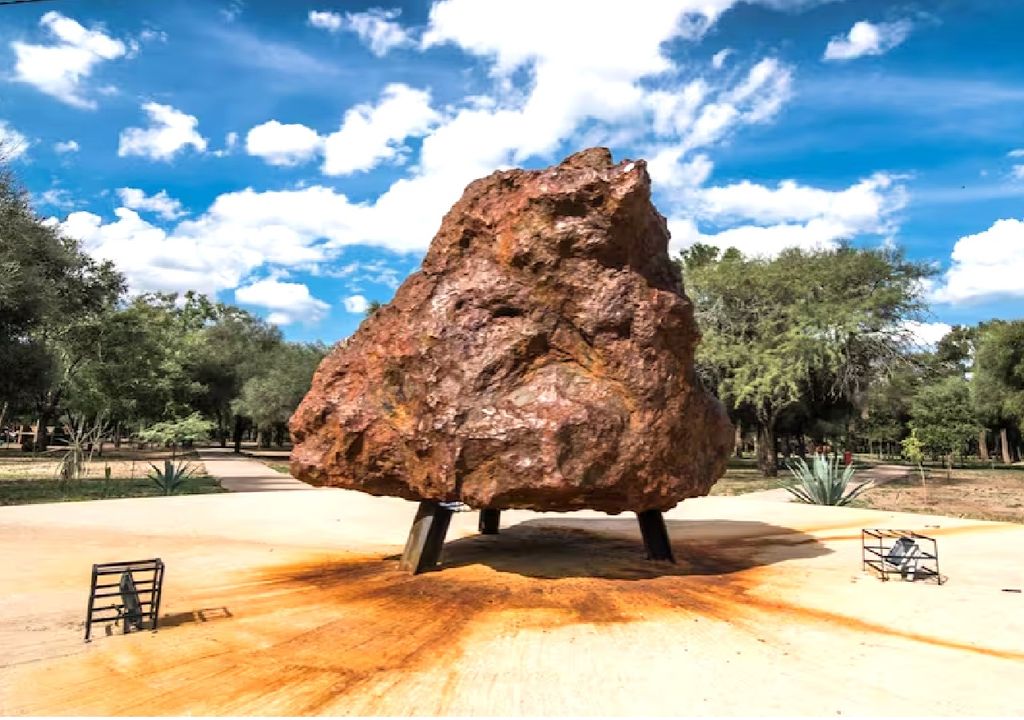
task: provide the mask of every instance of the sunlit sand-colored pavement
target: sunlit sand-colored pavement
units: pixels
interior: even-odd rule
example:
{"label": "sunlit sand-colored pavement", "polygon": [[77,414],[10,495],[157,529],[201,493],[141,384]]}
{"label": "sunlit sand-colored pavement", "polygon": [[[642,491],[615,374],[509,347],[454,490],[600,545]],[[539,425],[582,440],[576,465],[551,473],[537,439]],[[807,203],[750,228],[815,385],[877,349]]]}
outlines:
{"label": "sunlit sand-colored pavement", "polygon": [[[397,559],[416,505],[339,489],[118,500],[0,508],[0,713],[13,715],[308,714],[878,715],[1015,714],[1024,706],[1024,595],[1003,590],[1024,588],[1024,526],[719,497],[688,500],[666,515],[679,565],[646,562],[633,515],[504,513],[500,536],[478,536],[473,512],[455,515],[442,571],[414,577],[397,572]],[[100,627],[92,644],[82,644],[82,629],[91,563],[157,557],[168,563],[160,631],[106,636]],[[860,527],[910,527],[937,536],[946,585],[881,581],[860,571]]]}

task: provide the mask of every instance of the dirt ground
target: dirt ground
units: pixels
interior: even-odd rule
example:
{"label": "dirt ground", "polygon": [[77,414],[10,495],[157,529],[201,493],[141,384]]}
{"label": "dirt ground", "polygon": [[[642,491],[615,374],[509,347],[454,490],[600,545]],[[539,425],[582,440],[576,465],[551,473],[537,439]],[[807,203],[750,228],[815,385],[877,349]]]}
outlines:
{"label": "dirt ground", "polygon": [[891,482],[868,491],[861,496],[861,504],[872,509],[924,513],[940,513],[951,516],[1024,523],[1024,467],[1014,467],[979,470],[954,468],[951,480],[944,469],[927,469],[925,483],[915,469],[906,479]]}
{"label": "dirt ground", "polygon": [[[678,565],[646,562],[633,516],[504,512],[500,536],[479,536],[473,512],[455,515],[441,571],[413,577],[397,571],[397,558],[416,506],[407,502],[337,490],[249,493],[0,508],[0,714],[157,715],[445,714],[450,715],[882,715],[1015,714],[1024,706],[1024,595],[1005,591],[1024,588],[1024,526],[718,497],[687,501],[667,515]],[[162,556],[168,567],[161,630],[124,635],[103,633],[86,646],[81,639],[90,563],[133,558]],[[910,527],[938,537],[945,585],[880,581],[861,570],[861,527]]]}

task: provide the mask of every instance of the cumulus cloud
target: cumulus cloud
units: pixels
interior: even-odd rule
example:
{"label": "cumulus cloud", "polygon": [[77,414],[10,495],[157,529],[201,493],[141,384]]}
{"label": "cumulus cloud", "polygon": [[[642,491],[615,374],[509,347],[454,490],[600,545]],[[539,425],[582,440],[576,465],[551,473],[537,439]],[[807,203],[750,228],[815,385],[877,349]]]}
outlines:
{"label": "cumulus cloud", "polygon": [[274,119],[251,129],[246,136],[246,150],[248,154],[260,157],[270,165],[289,166],[309,161],[319,153],[323,143],[317,132],[301,124],[282,124]]}
{"label": "cumulus cloud", "polygon": [[117,59],[126,55],[128,51],[126,44],[98,29],[87,29],[75,20],[55,11],[49,11],[42,16],[39,23],[55,40],[54,44],[46,45],[33,44],[17,41],[10,43],[16,58],[13,79],[32,85],[44,93],[72,106],[84,109],[94,109],[98,104],[83,93],[83,83],[100,63]]}
{"label": "cumulus cloud", "polygon": [[154,160],[169,161],[178,153],[189,146],[201,153],[207,149],[207,140],[198,133],[198,119],[170,106],[149,101],[141,107],[149,117],[150,123],[148,128],[127,128],[120,133],[118,155],[122,157],[131,156],[139,156]]}
{"label": "cumulus cloud", "polygon": [[873,24],[867,21],[856,22],[845,36],[841,35],[833,37],[828,43],[822,59],[828,61],[846,61],[869,55],[882,55],[902,43],[908,36],[912,28],[912,23],[906,19],[893,22]]}
{"label": "cumulus cloud", "polygon": [[[906,206],[907,192],[896,176],[878,173],[843,190],[833,191],[801,185],[793,180],[784,180],[774,188],[745,181],[725,186],[697,188],[690,195],[690,215],[674,218],[670,223],[672,251],[677,251],[699,242],[724,248],[733,247],[748,255],[773,256],[790,246],[811,249],[834,248],[842,240],[865,234],[884,236],[895,232],[895,215]],[[717,227],[736,225],[717,232],[705,234],[698,230],[697,221],[711,222]]]}
{"label": "cumulus cloud", "polygon": [[[471,179],[532,158],[550,160],[567,142],[578,143],[581,133],[597,130],[635,144],[651,161],[656,190],[686,188],[668,197],[686,197],[687,207],[699,197],[714,168],[706,152],[742,125],[769,121],[790,95],[791,69],[773,58],[764,58],[735,73],[718,74],[712,82],[674,65],[661,48],[669,39],[699,37],[735,0],[669,0],[652,4],[648,13],[626,6],[592,2],[583,13],[571,3],[528,2],[526,8],[453,0],[434,3],[421,46],[453,45],[489,64],[497,90],[434,110],[426,90],[393,84],[379,99],[350,109],[338,131],[323,138],[324,173],[342,175],[405,159],[409,137],[422,137],[417,161],[407,174],[374,199],[355,202],[333,188],[316,185],[281,191],[241,190],[220,195],[205,212],[165,230],[146,223],[130,208],[119,208],[114,223],[87,213],[73,213],[67,222],[100,254],[116,260],[134,285],[147,290],[162,285],[220,290],[234,287],[257,268],[312,268],[335,261],[345,246],[368,245],[405,253],[425,250],[445,213]],[[833,212],[806,220],[781,222],[818,236],[833,237],[840,231]],[[676,207],[674,227],[690,228],[699,239],[698,216]],[[125,239],[130,228],[153,240],[130,247]],[[541,25],[531,19],[530,9],[552,15]],[[775,229],[780,244],[787,228]]]}
{"label": "cumulus cloud", "polygon": [[962,237],[957,241],[951,255],[952,264],[932,289],[931,298],[935,302],[952,304],[996,299],[1002,297],[1024,298],[1024,221],[1016,219],[1000,219],[989,228],[979,233]]}
{"label": "cumulus cloud", "polygon": [[30,142],[26,136],[7,123],[6,121],[0,120],[0,159],[9,160],[13,160],[23,155],[28,149]]}
{"label": "cumulus cloud", "polygon": [[346,311],[350,313],[365,313],[369,306],[368,299],[361,295],[357,294],[346,297],[343,301]]}
{"label": "cumulus cloud", "polygon": [[712,57],[712,66],[716,69],[721,69],[728,58],[734,51],[732,48],[726,48],[715,53]]}
{"label": "cumulus cloud", "polygon": [[397,83],[386,86],[377,105],[361,104],[347,111],[339,130],[327,136],[324,141],[324,172],[329,175],[345,175],[370,169],[383,162],[401,159],[405,151],[403,142],[406,138],[424,135],[440,118],[430,105],[430,95],[427,91],[415,89],[403,84]]}
{"label": "cumulus cloud", "polygon": [[74,153],[79,151],[80,147],[78,142],[74,140],[70,140],[68,141],[61,141],[54,143],[53,147],[55,152],[62,154]]}
{"label": "cumulus cloud", "polygon": [[236,289],[234,293],[235,302],[260,307],[271,311],[268,317],[269,322],[281,325],[302,321],[305,325],[317,322],[331,309],[329,304],[312,296],[307,286],[301,283],[283,282],[273,278],[267,278]]}
{"label": "cumulus cloud", "polygon": [[153,195],[148,197],[142,189],[123,187],[116,191],[123,206],[130,209],[153,212],[163,219],[168,220],[174,220],[186,214],[183,209],[180,201],[169,196],[164,189]]}

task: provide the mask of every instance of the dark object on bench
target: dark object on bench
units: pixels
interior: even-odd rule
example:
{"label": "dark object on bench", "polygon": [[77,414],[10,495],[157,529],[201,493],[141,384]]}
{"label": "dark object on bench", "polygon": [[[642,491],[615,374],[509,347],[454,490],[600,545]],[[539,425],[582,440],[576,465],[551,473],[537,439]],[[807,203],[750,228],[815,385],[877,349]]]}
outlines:
{"label": "dark object on bench", "polygon": [[[85,627],[85,640],[90,642],[93,623],[121,622],[124,635],[132,630],[147,629],[156,631],[157,627],[164,569],[163,561],[158,558],[149,560],[98,564],[93,565],[91,584]],[[116,582],[111,580],[118,575]]]}
{"label": "dark object on bench", "polygon": [[[399,568],[417,574],[436,568],[441,561],[444,542],[454,510],[452,503],[441,503],[434,501],[421,501],[419,506],[400,561]],[[675,562],[663,515],[660,510],[655,509],[636,513],[644,543],[648,560]],[[480,511],[478,528],[481,534],[499,534],[500,510],[488,508]]]}
{"label": "dark object on bench", "polygon": [[944,581],[939,572],[939,563],[936,539],[907,530],[887,529],[862,529],[862,566],[864,570],[871,568],[883,580],[888,580],[891,575],[899,574],[902,579],[913,581],[934,579],[940,586]]}

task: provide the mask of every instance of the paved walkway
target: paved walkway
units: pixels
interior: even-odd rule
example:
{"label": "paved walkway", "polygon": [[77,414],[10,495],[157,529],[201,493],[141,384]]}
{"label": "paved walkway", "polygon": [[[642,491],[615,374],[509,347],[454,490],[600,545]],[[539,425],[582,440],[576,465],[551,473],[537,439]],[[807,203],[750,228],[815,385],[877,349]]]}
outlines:
{"label": "paved walkway", "polygon": [[[898,465],[878,465],[871,468],[867,468],[857,471],[854,476],[852,482],[855,485],[866,480],[871,481],[871,487],[907,477],[910,468]],[[786,490],[781,488],[768,490],[759,491],[738,495],[734,497],[753,500],[783,502],[794,502],[794,496]],[[780,479],[784,479],[783,473],[789,474],[784,468],[780,467]]]}
{"label": "paved walkway", "polygon": [[315,488],[307,484],[275,470],[261,462],[233,453],[231,449],[223,448],[203,448],[198,453],[206,468],[207,473],[221,481],[221,485],[226,489],[235,492],[255,492],[289,490],[310,490]]}

